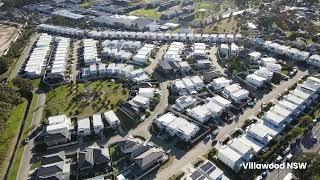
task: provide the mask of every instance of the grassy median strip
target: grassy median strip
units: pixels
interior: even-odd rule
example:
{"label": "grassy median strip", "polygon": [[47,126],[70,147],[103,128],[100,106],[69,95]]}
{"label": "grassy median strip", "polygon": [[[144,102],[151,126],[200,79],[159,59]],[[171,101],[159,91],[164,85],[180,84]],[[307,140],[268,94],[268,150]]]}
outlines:
{"label": "grassy median strip", "polygon": [[28,137],[29,132],[32,128],[32,126],[33,114],[36,109],[36,106],[38,101],[38,97],[34,92],[33,95],[30,107],[28,113],[28,114],[23,131],[21,135],[21,139],[20,140],[18,149],[16,150],[14,159],[12,167],[9,172],[8,180],[15,180],[17,176],[19,169],[24,150],[24,146],[21,145],[21,142]]}
{"label": "grassy median strip", "polygon": [[[25,99],[22,103],[17,106],[16,107],[11,114],[11,115],[6,128],[3,132],[0,137],[0,154],[4,156],[8,156],[7,155],[10,145],[11,142],[17,132],[17,129],[19,129],[19,127],[27,106],[27,102]],[[5,158],[1,161],[0,168],[1,172],[3,172],[3,168],[4,162],[6,160]]]}

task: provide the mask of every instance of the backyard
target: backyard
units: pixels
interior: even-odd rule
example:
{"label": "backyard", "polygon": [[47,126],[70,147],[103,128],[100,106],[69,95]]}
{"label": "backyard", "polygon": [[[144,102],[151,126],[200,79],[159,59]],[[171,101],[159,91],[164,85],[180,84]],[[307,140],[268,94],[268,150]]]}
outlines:
{"label": "backyard", "polygon": [[61,86],[54,89],[48,92],[46,101],[46,105],[44,113],[44,117],[45,119],[50,116],[62,114],[65,114],[69,116],[75,115],[79,115],[81,116],[93,114],[97,112],[107,111],[105,110],[111,109],[115,110],[120,103],[126,101],[128,97],[128,90],[124,88],[121,83],[117,83],[106,80],[99,80],[93,82],[79,83],[75,85],[70,84]]}
{"label": "backyard", "polygon": [[156,11],[155,9],[137,9],[139,10],[135,10],[129,13],[131,14],[129,15],[140,16],[152,19],[156,19],[156,20],[160,19],[161,13]]}
{"label": "backyard", "polygon": [[204,32],[205,33],[235,33],[237,32],[239,28],[238,21],[236,18],[232,17],[233,18],[227,18],[217,22],[215,24],[211,24],[205,27]]}

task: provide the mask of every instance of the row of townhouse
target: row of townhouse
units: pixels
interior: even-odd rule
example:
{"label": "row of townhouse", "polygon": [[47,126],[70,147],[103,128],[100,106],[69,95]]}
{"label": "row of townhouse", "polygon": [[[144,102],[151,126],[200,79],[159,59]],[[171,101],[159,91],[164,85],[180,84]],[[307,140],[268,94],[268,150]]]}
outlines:
{"label": "row of townhouse", "polygon": [[98,64],[92,64],[88,67],[86,67],[82,68],[82,78],[106,77],[119,78],[125,78],[131,81],[136,82],[142,82],[150,80],[150,77],[145,73],[143,69],[134,69],[134,66],[129,64],[117,63],[110,63],[107,67],[105,63],[100,63]]}
{"label": "row of townhouse", "polygon": [[280,73],[282,69],[282,66],[279,64],[278,63],[276,59],[272,57],[262,57],[262,54],[260,52],[254,51],[248,54],[249,61],[250,60],[258,63],[262,66],[265,67],[270,71],[276,73]]}
{"label": "row of townhouse", "polygon": [[230,107],[231,103],[232,102],[218,95],[215,96],[210,98],[207,98],[206,100],[207,102],[205,104],[196,106],[190,109],[187,109],[187,113],[188,115],[196,120],[201,123],[205,123],[206,122],[211,118],[215,119],[220,117],[224,111],[225,111]]}
{"label": "row of townhouse", "polygon": [[118,40],[113,40],[107,39],[103,41],[102,44],[103,47],[107,47],[111,49],[115,49],[128,51],[133,52],[137,51],[138,49],[142,47],[142,45],[143,45],[141,41],[134,41],[122,39]]}
{"label": "row of townhouse", "polygon": [[191,68],[188,62],[182,60],[182,55],[185,48],[184,44],[180,42],[172,42],[167,49],[163,56],[161,60],[158,61],[158,63],[157,67],[163,74],[170,75],[174,74],[178,72],[185,73],[189,72],[191,69]]}
{"label": "row of townhouse", "polygon": [[225,56],[229,54],[232,56],[236,55],[237,53],[238,55],[239,49],[239,48],[235,43],[231,43],[230,46],[230,48],[228,44],[221,44],[219,48],[219,51],[221,55]]}
{"label": "row of townhouse", "polygon": [[273,72],[268,70],[268,68],[264,67],[259,67],[259,70],[256,70],[254,73],[250,74],[246,77],[246,81],[250,84],[254,85],[256,87],[262,87],[265,83],[269,82],[270,83],[272,79],[273,75]]}
{"label": "row of townhouse", "polygon": [[97,45],[97,41],[92,39],[84,39],[83,42],[83,56],[84,62],[87,66],[88,65],[99,63],[101,62],[101,59],[98,58]]}
{"label": "row of townhouse", "polygon": [[320,91],[320,79],[315,77],[310,77],[301,84],[298,84],[296,88],[293,90],[281,100],[279,101],[257,121],[257,123],[251,125],[247,128],[245,133],[239,137],[231,140],[225,145],[218,148],[218,153],[217,157],[223,162],[231,168],[236,171],[240,170],[243,162],[247,162],[251,159],[253,155],[257,153],[267,146],[271,139],[272,139],[282,131],[285,127],[288,124],[295,118],[308,106],[317,98]]}
{"label": "row of townhouse", "polygon": [[39,38],[35,44],[35,46],[26,63],[25,69],[24,70],[26,75],[29,76],[38,76],[42,74],[43,73],[43,69],[45,66],[49,56],[49,53],[51,49],[51,45],[52,39],[53,39],[51,35],[46,34],[42,33]]}
{"label": "row of townhouse", "polygon": [[199,91],[203,90],[205,87],[205,85],[203,81],[200,77],[201,76],[194,76],[190,77],[185,77],[181,79],[175,80],[172,85],[172,90],[180,95],[192,94],[196,94]]}
{"label": "row of townhouse", "polygon": [[195,124],[181,117],[179,117],[175,116],[172,112],[168,112],[163,115],[159,117],[155,120],[156,125],[161,129],[162,129],[169,133],[170,136],[175,136],[175,135],[179,138],[185,141],[190,142],[195,135],[199,132],[200,128]]}
{"label": "row of townhouse", "polygon": [[45,24],[40,24],[42,25],[38,25],[38,29],[42,31],[56,33],[66,35],[81,37],[87,36],[91,38],[101,38],[130,39],[157,40],[162,41],[160,40],[179,41],[189,41],[187,40],[193,41],[213,43],[228,43],[240,41],[243,39],[241,34],[204,34],[184,33],[180,33],[158,32],[142,32],[120,31],[98,31],[82,30],[65,27]]}
{"label": "row of townhouse", "polygon": [[68,61],[68,56],[70,45],[70,40],[69,38],[59,37],[57,39],[56,37],[57,45],[54,56],[54,58],[51,63],[48,67],[47,70],[49,70],[49,72],[47,71],[48,72],[46,78],[51,79],[57,79],[64,80],[65,76],[65,73]]}
{"label": "row of townhouse", "polygon": [[138,50],[137,54],[133,56],[132,60],[134,64],[135,63],[136,63],[140,65],[141,65],[145,64],[150,61],[149,59],[151,56],[153,52],[154,54],[155,49],[155,45],[153,44],[144,44],[142,48]]}
{"label": "row of townhouse", "polygon": [[[53,146],[70,142],[71,140],[71,135],[74,130],[74,126],[71,123],[71,119],[65,115],[59,115],[53,116],[48,118],[48,123],[44,131],[44,140],[47,146]],[[104,129],[104,125],[103,121],[107,122],[109,126],[113,128],[117,128],[120,124],[120,120],[119,119],[114,112],[110,110],[105,112],[101,114],[95,114],[89,117],[78,119],[78,125],[77,134],[81,136],[86,136],[91,134],[91,129],[93,129],[93,133],[99,135],[102,131]]]}
{"label": "row of townhouse", "polygon": [[222,95],[227,98],[233,101],[234,102],[239,103],[243,101],[248,99],[249,95],[249,91],[245,89],[244,89],[238,84],[231,84],[232,82],[231,80],[227,79],[224,77],[219,77],[214,79],[213,79],[211,83],[208,84],[208,87],[212,89],[214,91],[222,91]]}
{"label": "row of townhouse", "polygon": [[270,52],[274,53],[278,55],[283,55],[289,58],[290,59],[298,61],[303,61],[308,63],[311,65],[318,67],[320,67],[320,56],[316,54],[312,55],[310,55],[310,53],[305,51],[301,51],[298,49],[276,43],[269,41],[264,41],[260,39],[253,39],[253,43],[257,46],[259,46],[265,49]]}
{"label": "row of townhouse", "polygon": [[104,47],[103,50],[103,54],[104,56],[113,58],[117,61],[122,62],[126,62],[130,60],[133,56],[134,55],[130,52],[122,50],[114,49],[108,47]]}

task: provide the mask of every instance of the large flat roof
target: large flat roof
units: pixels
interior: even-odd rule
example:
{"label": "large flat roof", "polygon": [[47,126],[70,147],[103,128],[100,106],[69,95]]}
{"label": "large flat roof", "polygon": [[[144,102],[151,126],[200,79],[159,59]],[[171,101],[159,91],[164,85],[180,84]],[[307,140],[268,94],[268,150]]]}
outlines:
{"label": "large flat roof", "polygon": [[276,105],[272,107],[271,111],[276,113],[284,117],[290,116],[289,115],[293,112],[286,109],[279,105]]}
{"label": "large flat roof", "polygon": [[228,144],[228,146],[242,155],[243,155],[250,151],[251,149],[251,147],[245,144],[238,139],[236,138],[235,140],[234,138],[230,144]]}
{"label": "large flat roof", "polygon": [[247,135],[244,135],[238,138],[238,139],[245,144],[252,148],[255,152],[259,152],[264,146],[263,144],[255,140]]}
{"label": "large flat roof", "polygon": [[171,122],[177,118],[173,113],[169,112],[165,114],[156,119],[156,121],[162,124],[167,125],[171,123]]}

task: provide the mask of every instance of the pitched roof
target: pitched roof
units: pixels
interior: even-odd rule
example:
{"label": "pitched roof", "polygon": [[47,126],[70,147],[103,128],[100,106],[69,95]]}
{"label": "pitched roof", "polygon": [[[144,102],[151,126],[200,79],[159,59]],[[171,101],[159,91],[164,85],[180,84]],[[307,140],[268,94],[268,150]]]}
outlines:
{"label": "pitched roof", "polygon": [[163,155],[164,154],[163,151],[157,148],[152,148],[147,151],[143,153],[137,157],[135,158],[135,162],[142,168],[146,166],[156,160],[160,159]]}
{"label": "pitched roof", "polygon": [[94,165],[94,159],[93,150],[91,149],[87,149],[85,150],[80,152],[79,155],[79,165],[80,169],[83,168],[85,168],[90,167]]}
{"label": "pitched roof", "polygon": [[63,151],[53,154],[42,156],[41,161],[41,165],[45,165],[59,162],[64,161],[65,157],[65,155],[64,151]]}

